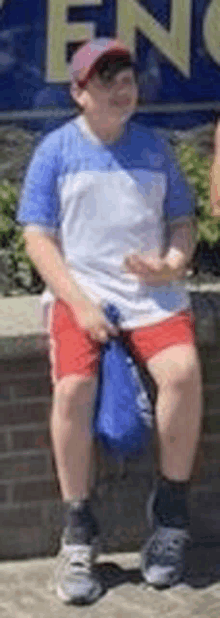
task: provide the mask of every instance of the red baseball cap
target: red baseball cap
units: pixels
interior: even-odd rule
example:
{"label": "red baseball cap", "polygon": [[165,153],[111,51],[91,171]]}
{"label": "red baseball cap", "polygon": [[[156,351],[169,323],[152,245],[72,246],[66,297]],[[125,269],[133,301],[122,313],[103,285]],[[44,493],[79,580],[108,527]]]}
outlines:
{"label": "red baseball cap", "polygon": [[82,45],[73,56],[69,68],[71,82],[73,85],[77,83],[82,87],[86,85],[87,81],[91,78],[94,73],[98,61],[104,56],[127,57],[133,62],[134,62],[131,52],[128,46],[123,43],[122,41],[117,38],[113,39],[107,38],[96,38]]}

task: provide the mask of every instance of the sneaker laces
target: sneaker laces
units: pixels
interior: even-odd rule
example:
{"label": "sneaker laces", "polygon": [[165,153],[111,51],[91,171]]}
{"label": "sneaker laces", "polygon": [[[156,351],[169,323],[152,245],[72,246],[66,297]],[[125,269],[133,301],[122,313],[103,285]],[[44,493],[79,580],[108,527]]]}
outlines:
{"label": "sneaker laces", "polygon": [[152,539],[151,550],[152,553],[155,557],[158,556],[164,555],[171,560],[177,561],[180,559],[180,555],[186,541],[189,541],[190,537],[188,533],[185,531],[178,529],[162,528],[162,527],[156,531],[154,539]]}
{"label": "sneaker laces", "polygon": [[67,569],[72,575],[76,575],[82,573],[88,574],[91,570],[93,558],[96,552],[96,549],[94,545],[68,545],[64,543],[61,550],[60,555],[59,573],[63,572]]}
{"label": "sneaker laces", "polygon": [[82,545],[78,545],[80,546],[74,546],[70,559],[70,565],[73,571],[74,570],[80,568],[81,572],[82,571],[88,572],[91,568],[92,558],[92,550],[93,550],[92,546]]}
{"label": "sneaker laces", "polygon": [[92,567],[93,567],[93,553],[96,553],[97,549],[98,543],[94,544],[67,544],[63,541],[61,548],[57,564],[57,568],[54,574],[54,587],[59,597],[65,602],[75,602],[78,604],[90,603],[101,595],[103,590],[103,586]]}

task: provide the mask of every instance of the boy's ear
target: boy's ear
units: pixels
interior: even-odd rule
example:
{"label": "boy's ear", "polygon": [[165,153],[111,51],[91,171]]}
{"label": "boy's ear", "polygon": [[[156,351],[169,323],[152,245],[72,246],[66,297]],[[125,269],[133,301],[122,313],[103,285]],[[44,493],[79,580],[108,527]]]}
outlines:
{"label": "boy's ear", "polygon": [[85,91],[82,87],[81,89],[77,84],[72,84],[70,90],[71,95],[73,99],[79,106],[83,108],[84,107]]}

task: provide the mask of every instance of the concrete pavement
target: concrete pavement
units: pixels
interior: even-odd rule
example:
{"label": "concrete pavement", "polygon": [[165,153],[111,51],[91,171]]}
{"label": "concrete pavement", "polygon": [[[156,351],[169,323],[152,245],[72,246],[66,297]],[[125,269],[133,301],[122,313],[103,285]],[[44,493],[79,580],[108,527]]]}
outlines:
{"label": "concrete pavement", "polygon": [[145,585],[141,577],[139,569],[139,553],[104,554],[99,557],[97,567],[106,584],[107,592],[99,601],[92,605],[84,607],[66,606],[57,599],[53,589],[53,574],[56,558],[38,558],[27,560],[20,560],[0,563],[0,618],[104,618],[161,618],[216,618],[220,618],[220,548],[214,542],[194,547],[188,557],[188,566],[185,581],[173,588],[161,591],[157,591]]}

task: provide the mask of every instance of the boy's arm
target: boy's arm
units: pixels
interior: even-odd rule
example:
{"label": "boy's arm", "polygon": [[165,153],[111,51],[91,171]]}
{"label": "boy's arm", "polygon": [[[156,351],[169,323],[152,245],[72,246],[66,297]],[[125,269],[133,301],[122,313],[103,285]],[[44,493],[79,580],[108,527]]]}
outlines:
{"label": "boy's arm", "polygon": [[60,133],[55,131],[44,139],[35,152],[26,174],[16,219],[24,228],[23,233],[27,252],[43,279],[53,291],[57,297],[65,301],[73,312],[80,327],[89,332],[90,336],[94,339],[105,342],[110,334],[116,335],[116,328],[106,321],[102,310],[92,302],[72,278],[69,273],[55,239],[60,223],[60,210],[57,181],[60,171]]}
{"label": "boy's arm", "polygon": [[212,166],[210,170],[210,200],[211,216],[216,217],[220,217],[220,157],[215,157]]}
{"label": "boy's arm", "polygon": [[169,246],[165,258],[165,262],[172,270],[176,270],[178,275],[178,270],[182,268],[184,274],[188,265],[192,258],[196,247],[196,232],[197,226],[195,214],[195,198],[184,176],[179,164],[173,151],[169,144],[166,144],[167,160],[167,170],[169,181],[167,194],[165,202],[165,211],[170,230]]}
{"label": "boy's arm", "polygon": [[193,255],[195,247],[195,241],[193,231],[193,222],[190,220],[180,223],[176,223],[172,226],[171,237],[169,245],[169,248],[163,258],[152,258],[144,255],[144,251],[141,255],[130,255],[125,260],[125,266],[127,270],[137,275],[147,283],[150,285],[156,285],[182,279],[186,273],[187,266]]}
{"label": "boy's arm", "polygon": [[48,236],[37,231],[29,231],[27,226],[23,233],[26,251],[36,267],[45,283],[54,291],[56,297],[63,299],[66,302],[79,308],[85,304],[86,297],[70,275],[55,241],[52,237]]}
{"label": "boy's arm", "polygon": [[220,217],[220,121],[219,121],[216,128],[214,142],[214,157],[212,165],[210,171],[210,201],[211,215],[215,217]]}
{"label": "boy's arm", "polygon": [[54,239],[39,232],[26,229],[24,233],[25,244],[27,253],[35,265],[43,279],[55,293],[56,297],[61,299],[69,305],[70,309],[74,310],[74,314],[80,327],[84,330],[89,331],[91,337],[103,343],[108,339],[108,336],[114,336],[118,334],[117,329],[106,320],[103,313],[100,308],[93,303],[82,290],[70,275],[60,252]]}
{"label": "boy's arm", "polygon": [[188,218],[188,221],[173,224],[171,228],[171,236],[170,241],[169,248],[164,258],[165,263],[178,275],[178,271],[185,271],[193,256],[195,249],[196,245],[195,232],[195,226],[192,220]]}
{"label": "boy's arm", "polygon": [[157,258],[152,258],[144,255],[144,250],[141,255],[130,255],[125,260],[125,266],[129,271],[138,276],[150,285],[160,285],[163,281],[164,283],[178,280],[184,277],[188,265],[193,255],[196,245],[196,222],[194,210],[194,200],[177,162],[170,148],[165,143],[165,151],[167,158],[166,165],[168,181],[168,186],[166,198],[164,204],[164,212],[170,228],[169,243],[168,249],[163,257]]}

